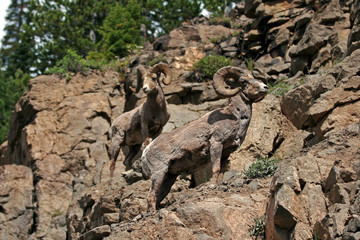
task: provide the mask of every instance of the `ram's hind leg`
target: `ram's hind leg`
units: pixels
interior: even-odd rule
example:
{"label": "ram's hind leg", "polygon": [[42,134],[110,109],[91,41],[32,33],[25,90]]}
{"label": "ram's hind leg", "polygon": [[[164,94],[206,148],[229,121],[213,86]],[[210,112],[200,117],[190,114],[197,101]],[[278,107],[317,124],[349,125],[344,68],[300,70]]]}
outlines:
{"label": "ram's hind leg", "polygon": [[221,160],[221,168],[220,173],[218,179],[218,183],[223,183],[223,181],[224,173],[229,170],[229,162],[228,157],[230,156],[224,156]]}
{"label": "ram's hind leg", "polygon": [[212,184],[219,184],[219,177],[221,169],[221,156],[223,148],[223,145],[219,142],[214,141],[210,143],[211,145],[210,150],[212,169],[212,173],[213,175],[210,181],[211,181]]}
{"label": "ram's hind leg", "polygon": [[170,174],[168,173],[163,182],[158,193],[156,205],[159,207],[162,200],[167,196],[171,189],[171,188],[175,182],[178,175]]}
{"label": "ram's hind leg", "polygon": [[114,174],[114,171],[116,166],[116,162],[120,154],[120,159],[122,157],[120,153],[124,139],[124,133],[121,131],[116,131],[111,137],[112,146],[111,147],[111,154],[110,173],[110,178],[112,178]]}
{"label": "ram's hind leg", "polygon": [[158,171],[152,174],[151,177],[151,186],[150,191],[148,197],[148,208],[154,211],[158,208],[160,203],[170,190],[171,186],[172,186],[176,179],[175,175],[168,176],[166,169],[162,171]]}

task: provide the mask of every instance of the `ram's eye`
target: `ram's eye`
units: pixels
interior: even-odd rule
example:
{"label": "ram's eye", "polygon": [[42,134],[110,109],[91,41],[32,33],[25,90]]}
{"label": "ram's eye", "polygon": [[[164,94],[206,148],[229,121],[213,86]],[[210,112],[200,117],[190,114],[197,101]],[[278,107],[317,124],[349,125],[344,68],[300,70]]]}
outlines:
{"label": "ram's eye", "polygon": [[241,84],[243,88],[244,87],[245,87],[249,85],[249,82],[245,80],[244,81],[243,80]]}
{"label": "ram's eye", "polygon": [[151,77],[153,81],[157,79],[157,75],[156,74],[152,74]]}

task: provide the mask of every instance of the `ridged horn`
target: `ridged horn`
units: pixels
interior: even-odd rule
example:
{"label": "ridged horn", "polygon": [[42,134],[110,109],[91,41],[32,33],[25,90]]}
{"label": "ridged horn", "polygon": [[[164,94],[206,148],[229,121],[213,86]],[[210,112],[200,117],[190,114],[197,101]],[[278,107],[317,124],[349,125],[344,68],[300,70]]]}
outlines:
{"label": "ridged horn", "polygon": [[172,81],[172,73],[170,68],[165,64],[159,63],[161,64],[154,65],[151,71],[153,73],[159,74],[157,73],[162,72],[165,76],[164,80],[163,78],[163,82],[165,85],[169,85]]}
{"label": "ridged horn", "polygon": [[[240,90],[239,86],[241,81],[240,79],[243,74],[243,71],[236,67],[228,66],[220,69],[214,74],[213,81],[213,85],[214,89],[218,94],[223,96],[226,97],[231,97],[237,94]],[[231,87],[235,87],[236,88],[231,88]],[[232,80],[231,82],[228,80]]]}
{"label": "ridged horn", "polygon": [[139,67],[138,65],[137,72],[137,81],[136,88],[134,88],[131,86],[129,86],[129,87],[132,92],[137,93],[139,92],[143,84],[143,76],[146,72],[146,70],[144,66],[140,65]]}

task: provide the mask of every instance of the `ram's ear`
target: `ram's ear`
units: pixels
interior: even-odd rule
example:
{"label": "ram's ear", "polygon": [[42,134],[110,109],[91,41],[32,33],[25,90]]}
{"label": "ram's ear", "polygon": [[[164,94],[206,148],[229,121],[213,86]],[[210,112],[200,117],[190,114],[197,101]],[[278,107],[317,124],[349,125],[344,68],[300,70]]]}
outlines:
{"label": "ram's ear", "polygon": [[165,75],[165,79],[164,77],[163,82],[165,85],[169,85],[172,81],[172,73],[171,69],[165,64],[161,63],[156,65],[152,68],[151,72],[158,74],[162,73]]}

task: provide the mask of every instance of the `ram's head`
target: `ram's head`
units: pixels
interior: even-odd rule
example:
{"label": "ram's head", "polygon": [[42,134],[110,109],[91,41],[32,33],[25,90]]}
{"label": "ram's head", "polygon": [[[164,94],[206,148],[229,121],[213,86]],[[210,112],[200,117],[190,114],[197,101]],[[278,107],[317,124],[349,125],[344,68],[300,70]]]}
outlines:
{"label": "ram's head", "polygon": [[262,100],[268,92],[268,86],[260,80],[255,79],[252,75],[250,71],[240,69],[240,68],[228,66],[220,69],[215,73],[213,80],[213,85],[216,92],[220,95],[226,97],[231,97],[237,94],[242,94],[244,98],[252,102],[256,102]]}
{"label": "ram's head", "polygon": [[[165,64],[160,63],[156,65],[149,69],[145,68],[142,64],[137,69],[137,84],[136,88],[134,88],[130,86],[130,89],[135,93],[139,92],[142,87],[143,92],[147,94],[151,92],[158,86],[160,86],[160,79],[166,85],[170,84],[172,80],[172,74],[170,68]],[[161,77],[161,72],[165,76]]]}

